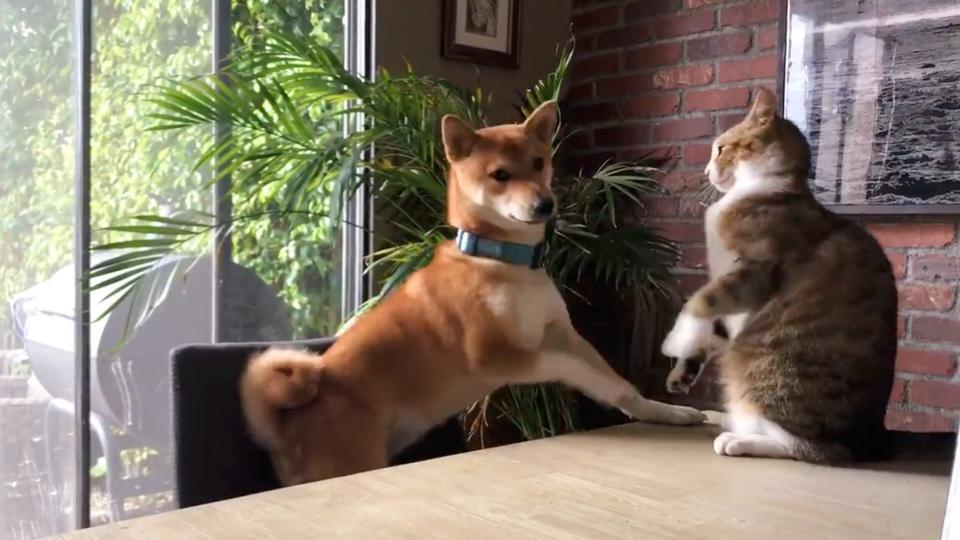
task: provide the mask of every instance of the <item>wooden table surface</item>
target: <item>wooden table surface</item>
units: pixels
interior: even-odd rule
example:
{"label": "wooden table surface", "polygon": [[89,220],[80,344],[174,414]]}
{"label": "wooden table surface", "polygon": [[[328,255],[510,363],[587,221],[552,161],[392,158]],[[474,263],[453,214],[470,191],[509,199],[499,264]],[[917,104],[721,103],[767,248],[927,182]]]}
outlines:
{"label": "wooden table surface", "polygon": [[949,479],[943,463],[902,462],[868,469],[830,468],[777,460],[717,457],[711,444],[717,426],[687,428],[636,424],[475,452],[239,498],[60,536],[64,539],[180,540],[185,539],[429,539],[748,539],[939,539]]}

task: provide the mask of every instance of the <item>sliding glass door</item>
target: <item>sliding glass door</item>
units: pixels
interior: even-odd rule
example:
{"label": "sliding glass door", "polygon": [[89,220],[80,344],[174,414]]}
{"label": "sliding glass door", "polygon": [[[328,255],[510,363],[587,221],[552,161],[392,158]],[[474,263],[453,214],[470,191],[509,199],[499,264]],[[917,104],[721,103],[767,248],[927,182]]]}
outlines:
{"label": "sliding glass door", "polygon": [[74,188],[74,162],[76,139],[74,107],[76,92],[74,77],[76,40],[73,31],[74,17],[71,3],[52,0],[0,0],[0,215],[0,428],[0,538],[31,538],[53,533],[74,522],[75,473],[73,456],[76,449],[72,420],[46,416],[54,394],[69,405],[74,402],[73,343],[74,216],[77,198]]}
{"label": "sliding glass door", "polygon": [[[83,4],[53,0],[0,0],[0,227],[0,538],[26,539],[69,530],[88,521],[95,525],[174,508],[168,351],[183,344],[219,341],[274,341],[330,335],[364,297],[360,269],[365,237],[348,228],[337,232],[316,225],[319,216],[328,214],[334,199],[318,193],[301,212],[284,212],[283,185],[250,191],[226,174],[213,178],[223,165],[207,166],[202,150],[206,141],[229,132],[229,125],[158,131],[155,100],[159,87],[207,74],[229,51],[257,46],[272,33],[304,37],[328,46],[360,72],[367,66],[365,0],[256,0],[161,2],[150,0],[94,0],[90,12],[89,113],[84,115],[77,98],[84,85],[76,70],[83,65]],[[108,280],[93,271],[94,289],[78,292],[75,242],[90,233],[88,253],[92,269],[112,259],[131,264],[131,277],[115,271]],[[173,249],[157,249],[155,257],[137,255],[147,246],[161,246],[162,230],[201,216],[220,228],[196,229]],[[78,351],[89,348],[89,386],[74,392]],[[76,404],[89,404],[90,444],[78,437]],[[90,301],[89,325],[76,335],[78,297]],[[88,184],[75,182],[85,160],[83,130],[89,130]],[[364,204],[358,202],[347,211],[350,223],[362,223]],[[89,197],[89,213],[77,211],[84,196]],[[138,271],[137,287],[128,287],[134,269]],[[78,455],[90,463],[78,470]]]}

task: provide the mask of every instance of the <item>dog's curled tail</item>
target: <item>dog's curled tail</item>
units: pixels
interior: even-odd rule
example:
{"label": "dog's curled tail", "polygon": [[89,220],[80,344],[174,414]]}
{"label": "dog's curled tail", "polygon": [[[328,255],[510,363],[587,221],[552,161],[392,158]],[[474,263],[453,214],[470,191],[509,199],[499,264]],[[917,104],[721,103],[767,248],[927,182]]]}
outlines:
{"label": "dog's curled tail", "polygon": [[271,348],[251,358],[241,379],[240,392],[244,415],[254,439],[267,449],[275,450],[285,446],[281,427],[283,411],[300,407],[309,404],[317,394],[322,364],[321,356],[306,351],[298,350]]}

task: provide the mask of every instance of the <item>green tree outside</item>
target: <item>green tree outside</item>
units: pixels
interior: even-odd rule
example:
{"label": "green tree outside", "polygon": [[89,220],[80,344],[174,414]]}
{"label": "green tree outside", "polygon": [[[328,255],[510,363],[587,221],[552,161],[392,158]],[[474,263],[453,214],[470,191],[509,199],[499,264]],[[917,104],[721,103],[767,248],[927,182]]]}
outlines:
{"label": "green tree outside", "polygon": [[[147,111],[153,106],[143,98],[154,84],[209,73],[211,61],[210,2],[155,0],[103,0],[95,3],[95,34],[92,99],[92,220],[96,242],[122,240],[118,233],[97,231],[135,214],[173,214],[188,210],[209,211],[210,197],[197,187],[209,180],[209,171],[192,169],[210,132],[195,130],[177,133],[148,131]],[[74,152],[72,3],[61,0],[7,0],[0,18],[0,132],[0,242],[0,338],[12,327],[8,303],[13,295],[41,281],[72,260],[74,198],[73,183]],[[330,197],[319,193],[306,212],[275,219],[270,215],[238,221],[234,229],[234,258],[270,284],[289,308],[297,337],[333,334],[339,322],[339,294],[335,239],[329,227],[316,227],[317,220],[327,213]],[[343,0],[233,0],[234,43],[254,46],[264,30],[280,31],[313,38],[342,52]],[[282,204],[282,186],[269,187],[234,198],[236,216]],[[198,252],[209,246],[197,245]]]}

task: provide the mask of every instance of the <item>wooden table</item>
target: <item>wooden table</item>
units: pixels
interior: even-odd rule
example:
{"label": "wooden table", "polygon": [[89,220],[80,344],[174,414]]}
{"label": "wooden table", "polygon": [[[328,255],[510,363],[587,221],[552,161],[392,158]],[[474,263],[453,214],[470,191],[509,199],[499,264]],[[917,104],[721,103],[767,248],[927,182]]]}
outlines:
{"label": "wooden table", "polygon": [[[456,539],[767,539],[939,539],[949,479],[942,463],[901,463],[868,469],[826,468],[788,461],[717,457],[710,444],[717,427],[684,428],[637,424],[503,447],[290,488],[134,520],[61,536],[64,540],[85,538],[145,540],[218,539]],[[891,472],[892,467],[914,472]]]}

